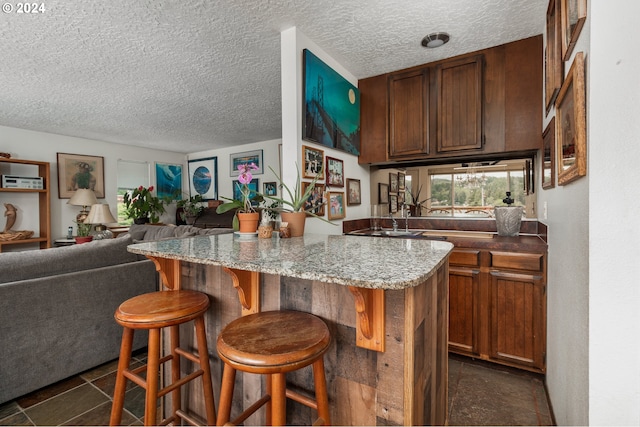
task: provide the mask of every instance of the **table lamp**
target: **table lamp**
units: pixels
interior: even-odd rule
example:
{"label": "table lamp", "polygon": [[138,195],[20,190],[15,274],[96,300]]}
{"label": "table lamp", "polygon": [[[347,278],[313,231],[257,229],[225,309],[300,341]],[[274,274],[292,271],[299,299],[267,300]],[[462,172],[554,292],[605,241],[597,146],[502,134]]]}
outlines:
{"label": "table lamp", "polygon": [[97,203],[97,199],[93,190],[87,189],[77,189],[67,203],[68,204],[78,206],[82,206],[82,209],[76,218],[76,223],[83,223],[89,213],[88,207],[93,205]]}
{"label": "table lamp", "polygon": [[117,221],[110,212],[110,208],[108,204],[102,204],[95,203],[92,206],[84,222],[90,224],[95,224],[96,235],[94,235],[94,239],[100,239],[113,238],[113,233],[103,224],[112,223],[116,223]]}

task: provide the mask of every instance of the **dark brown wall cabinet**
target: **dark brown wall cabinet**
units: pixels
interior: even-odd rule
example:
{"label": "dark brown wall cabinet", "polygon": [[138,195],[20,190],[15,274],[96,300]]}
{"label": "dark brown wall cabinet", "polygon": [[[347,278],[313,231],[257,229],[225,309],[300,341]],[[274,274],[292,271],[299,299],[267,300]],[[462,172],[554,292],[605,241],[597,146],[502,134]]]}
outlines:
{"label": "dark brown wall cabinet", "polygon": [[542,35],[448,59],[361,80],[359,84],[361,92],[361,151],[359,162],[365,164],[386,164],[405,161],[480,158],[509,154],[532,154],[541,146],[542,103]]}
{"label": "dark brown wall cabinet", "polygon": [[482,103],[483,80],[482,79],[483,57],[479,55],[473,57],[447,62],[437,67],[437,85],[438,91],[437,102],[437,152],[439,153],[482,148],[482,132],[483,128]]}

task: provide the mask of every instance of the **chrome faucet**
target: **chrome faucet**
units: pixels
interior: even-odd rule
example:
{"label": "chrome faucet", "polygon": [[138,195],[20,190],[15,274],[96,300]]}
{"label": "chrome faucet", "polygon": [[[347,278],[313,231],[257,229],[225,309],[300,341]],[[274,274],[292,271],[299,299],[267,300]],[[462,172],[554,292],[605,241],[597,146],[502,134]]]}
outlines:
{"label": "chrome faucet", "polygon": [[410,215],[409,208],[409,206],[405,204],[403,204],[403,214],[405,221],[405,232],[408,232],[408,219]]}
{"label": "chrome faucet", "polygon": [[398,231],[398,224],[395,218],[394,218],[392,213],[389,213],[389,216],[392,221],[392,225],[393,229],[394,232]]}

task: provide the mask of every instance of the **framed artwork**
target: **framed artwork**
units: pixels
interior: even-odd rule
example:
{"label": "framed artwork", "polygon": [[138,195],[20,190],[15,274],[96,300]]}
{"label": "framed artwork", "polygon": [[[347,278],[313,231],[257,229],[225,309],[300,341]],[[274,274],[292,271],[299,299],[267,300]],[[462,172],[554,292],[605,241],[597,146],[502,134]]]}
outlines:
{"label": "framed artwork", "polygon": [[542,134],[542,149],[541,170],[542,188],[545,189],[553,188],[555,185],[554,177],[555,163],[555,134],[556,132],[555,117],[553,117]]}
{"label": "framed artwork", "polygon": [[343,161],[339,159],[327,156],[326,159],[326,185],[331,186],[344,187],[344,170]]}
{"label": "framed artwork", "polygon": [[392,213],[396,213],[398,209],[398,196],[395,194],[389,194],[389,212]]}
{"label": "framed artwork", "polygon": [[398,191],[401,191],[405,189],[406,175],[406,174],[402,172],[398,172]]}
{"label": "framed artwork", "polygon": [[560,2],[563,0],[550,0],[548,6],[546,18],[546,35],[545,58],[545,91],[546,111],[548,113],[556,98],[563,80],[563,67],[561,37]]}
{"label": "framed artwork", "polygon": [[324,154],[323,150],[316,149],[312,147],[302,145],[302,158],[304,167],[303,172],[303,178],[314,178],[319,175],[323,178],[324,172]]}
{"label": "framed artwork", "polygon": [[398,174],[396,173],[389,173],[389,192],[392,193],[397,193],[399,188],[398,178]]}
{"label": "framed artwork", "polygon": [[556,149],[558,176],[558,185],[564,185],[586,174],[586,122],[585,89],[584,57],[583,52],[577,52],[568,74],[562,86],[555,103],[557,124]]}
{"label": "framed artwork", "polygon": [[[324,197],[325,185],[316,183],[310,197],[305,203],[304,207],[305,211],[312,213],[318,216],[325,216],[325,202]],[[311,183],[307,182],[302,182],[301,187],[302,194],[306,191],[308,187]]]}
{"label": "framed artwork", "polygon": [[171,164],[156,162],[155,164],[156,180],[156,192],[158,197],[166,197],[172,200],[180,200],[182,197],[182,170],[183,166],[179,164]]}
{"label": "framed artwork", "polygon": [[328,220],[340,219],[345,218],[346,214],[344,195],[344,192],[327,192],[328,196]]}
{"label": "framed artwork", "polygon": [[304,91],[303,132],[302,139],[347,152],[356,156],[360,154],[360,92],[357,88],[308,50],[303,49]]}
{"label": "framed artwork", "polygon": [[104,158],[100,156],[94,156],[64,153],[57,153],[58,173],[58,197],[61,199],[70,199],[77,189],[90,189],[94,191],[96,198],[105,198],[104,167]]}
{"label": "framed artwork", "polygon": [[560,15],[561,19],[562,59],[565,61],[569,60],[571,54],[579,37],[582,28],[585,22],[587,14],[587,0],[561,0],[561,10]]}
{"label": "framed artwork", "polygon": [[206,201],[209,200],[218,200],[217,160],[217,157],[210,157],[208,158],[196,159],[188,161],[189,184],[190,198],[198,194]]}
{"label": "framed artwork", "polygon": [[269,196],[277,196],[277,183],[275,182],[267,182],[263,183],[263,191],[264,195]]}
{"label": "framed artwork", "polygon": [[397,197],[397,202],[399,207],[401,207],[405,202],[405,191],[399,191]]}
{"label": "framed artwork", "polygon": [[361,204],[361,181],[357,179],[347,179],[347,206],[356,205]]}
{"label": "framed artwork", "polygon": [[[238,200],[242,200],[242,194],[240,190],[242,184],[237,180],[232,180],[233,192],[233,199]],[[250,183],[247,184],[248,188],[254,192],[258,192],[259,188],[259,178],[253,178]],[[252,206],[257,206],[258,202],[252,201]]]}
{"label": "framed artwork", "polygon": [[238,165],[253,163],[259,168],[251,173],[255,175],[263,174],[263,149],[256,150],[232,154],[230,156],[230,176],[239,176]]}
{"label": "framed artwork", "polygon": [[380,183],[378,183],[378,204],[388,204],[389,202],[389,188],[388,184]]}

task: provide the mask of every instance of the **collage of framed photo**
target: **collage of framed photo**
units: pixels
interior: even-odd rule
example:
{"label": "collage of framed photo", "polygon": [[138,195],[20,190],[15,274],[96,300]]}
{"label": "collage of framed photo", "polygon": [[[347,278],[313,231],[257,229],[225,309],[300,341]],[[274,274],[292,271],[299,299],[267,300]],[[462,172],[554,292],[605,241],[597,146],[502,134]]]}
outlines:
{"label": "collage of framed photo", "polygon": [[[379,203],[382,204],[389,203],[389,213],[396,213],[405,202],[406,177],[406,173],[399,171],[397,172],[389,172],[389,185],[379,183],[378,195]],[[383,194],[386,188],[387,195],[385,198]]]}
{"label": "collage of framed photo", "polygon": [[[544,90],[547,115],[552,111],[551,106],[556,107],[542,135],[542,143],[541,176],[543,189],[550,189],[556,185],[566,185],[586,175],[586,97],[584,53],[578,52],[571,58],[587,16],[587,0],[549,0],[546,19],[545,71]],[[564,73],[566,63],[571,60],[570,67],[565,77]]]}

